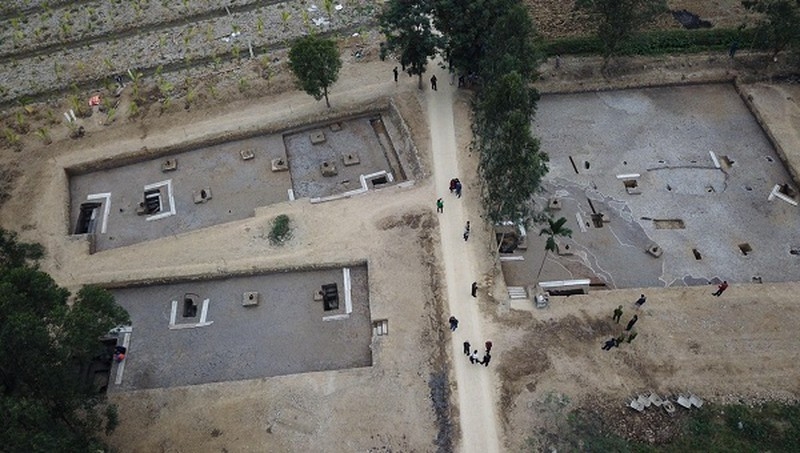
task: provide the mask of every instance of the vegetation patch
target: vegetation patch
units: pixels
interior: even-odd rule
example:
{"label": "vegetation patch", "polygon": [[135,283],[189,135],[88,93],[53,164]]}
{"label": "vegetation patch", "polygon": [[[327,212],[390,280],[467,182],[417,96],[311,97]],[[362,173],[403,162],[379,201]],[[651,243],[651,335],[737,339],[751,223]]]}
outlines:
{"label": "vegetation patch", "polygon": [[292,235],[290,220],[287,215],[279,215],[274,219],[268,236],[271,244],[276,245],[281,245],[290,239],[291,239]]}
{"label": "vegetation patch", "polygon": [[[568,424],[562,428],[568,431],[556,436],[547,436],[552,441],[558,439],[552,447],[567,451],[606,452],[691,452],[728,451],[745,452],[750,451],[793,452],[800,451],[800,405],[773,402],[756,405],[739,404],[729,405],[706,404],[702,409],[689,412],[681,409],[672,417],[663,411],[650,409],[642,414],[627,409],[621,412],[619,406],[611,407],[595,403],[572,411],[567,415]],[[529,439],[529,445],[533,446],[535,439]]]}

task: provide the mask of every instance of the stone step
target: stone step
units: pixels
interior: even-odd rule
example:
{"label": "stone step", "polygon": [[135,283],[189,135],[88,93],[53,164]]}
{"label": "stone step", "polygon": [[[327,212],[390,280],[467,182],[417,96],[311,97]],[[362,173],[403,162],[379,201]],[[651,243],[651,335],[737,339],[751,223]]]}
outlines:
{"label": "stone step", "polygon": [[528,297],[527,292],[525,287],[507,287],[508,292],[510,299],[525,299]]}

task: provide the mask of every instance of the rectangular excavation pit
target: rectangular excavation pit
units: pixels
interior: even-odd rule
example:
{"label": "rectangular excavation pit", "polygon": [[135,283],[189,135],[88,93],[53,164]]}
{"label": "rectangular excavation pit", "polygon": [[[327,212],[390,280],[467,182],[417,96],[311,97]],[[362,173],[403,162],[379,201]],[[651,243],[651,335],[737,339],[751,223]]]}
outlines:
{"label": "rectangular excavation pit", "polygon": [[[109,391],[172,387],[330,370],[372,366],[373,325],[370,314],[367,264],[357,264],[346,268],[278,271],[264,274],[221,275],[213,279],[137,282],[133,285],[111,290],[115,300],[130,313],[133,326],[131,354],[122,383],[111,387]],[[325,284],[337,284],[340,311],[325,311],[323,303],[307,300]],[[163,314],[171,309],[175,301],[175,322],[171,329]],[[197,351],[213,356],[214,367],[198,358]],[[346,315],[326,322],[331,313]],[[195,328],[203,321],[211,324],[210,328]],[[193,301],[185,312],[187,298]],[[158,369],[159,373],[149,373],[149,369]],[[206,299],[211,309],[204,309]]]}
{"label": "rectangular excavation pit", "polygon": [[653,219],[652,221],[656,229],[685,229],[685,222],[681,219]]}
{"label": "rectangular excavation pit", "polygon": [[94,233],[99,210],[101,203],[97,202],[89,202],[80,204],[80,211],[77,223],[73,234],[81,234]]}
{"label": "rectangular excavation pit", "polygon": [[698,249],[694,248],[692,250],[695,260],[702,260],[702,256]]}
{"label": "rectangular excavation pit", "polygon": [[750,254],[753,250],[749,243],[743,243],[738,245],[738,247],[742,254],[746,256]]}

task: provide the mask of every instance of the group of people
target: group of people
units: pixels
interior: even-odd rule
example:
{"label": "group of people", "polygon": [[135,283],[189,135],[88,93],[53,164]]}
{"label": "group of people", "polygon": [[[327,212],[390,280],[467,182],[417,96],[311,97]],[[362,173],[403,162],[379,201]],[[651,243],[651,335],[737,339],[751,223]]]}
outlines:
{"label": "group of people", "polygon": [[488,367],[491,357],[492,342],[488,339],[485,343],[485,352],[482,359],[479,355],[477,349],[472,350],[469,341],[465,340],[463,344],[463,352],[469,359],[471,364],[480,364]]}
{"label": "group of people", "polygon": [[[607,351],[615,347],[617,347],[624,342],[631,343],[638,334],[633,328],[639,319],[638,315],[635,314],[628,322],[624,331],[619,336],[611,338],[604,343],[602,349]],[[619,305],[613,312],[612,318],[618,325],[623,314],[623,306]],[[727,281],[724,281],[717,286],[717,290],[711,295],[718,297],[729,287]],[[640,309],[646,301],[646,296],[642,293],[639,298],[634,303],[635,309]]]}
{"label": "group of people", "polygon": [[462,188],[462,184],[458,178],[454,178],[450,180],[450,181],[449,187],[450,193],[455,193],[458,198],[462,197],[461,196]]}
{"label": "group of people", "polygon": [[[617,336],[611,338],[604,343],[602,350],[607,351],[615,347],[619,347],[624,342],[631,343],[638,334],[633,328],[639,319],[638,314],[635,314],[628,322],[624,331]],[[613,312],[612,318],[615,323],[619,324],[623,314],[623,306],[619,305]],[[633,305],[639,310],[646,301],[646,296],[642,293],[640,297]]]}

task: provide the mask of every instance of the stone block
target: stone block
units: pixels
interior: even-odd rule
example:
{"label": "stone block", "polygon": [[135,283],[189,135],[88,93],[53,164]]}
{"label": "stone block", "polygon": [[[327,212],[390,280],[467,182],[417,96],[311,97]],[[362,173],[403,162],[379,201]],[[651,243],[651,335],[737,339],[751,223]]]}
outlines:
{"label": "stone block", "polygon": [[654,243],[651,243],[647,248],[647,253],[656,258],[660,257],[662,255],[663,251],[660,246]]}
{"label": "stone block", "polygon": [[210,188],[206,188],[202,189],[193,191],[193,200],[195,204],[204,203],[212,199],[212,193]]}
{"label": "stone block", "polygon": [[326,139],[324,132],[325,131],[319,130],[310,133],[310,138],[312,145],[315,145],[323,143],[327,140]]}
{"label": "stone block", "polygon": [[345,166],[351,166],[360,164],[360,160],[358,154],[355,152],[348,152],[346,153],[342,153],[342,159]]}
{"label": "stone block", "polygon": [[258,305],[259,301],[259,292],[243,292],[242,306],[254,306]]}
{"label": "stone block", "polygon": [[342,130],[342,126],[341,123],[335,122],[337,123],[332,123],[330,126],[330,130],[334,132],[337,132]]}
{"label": "stone block", "polygon": [[554,197],[549,200],[548,205],[548,209],[552,211],[560,210],[561,208],[561,202],[559,198],[555,197]]}
{"label": "stone block", "polygon": [[162,172],[176,171],[178,163],[176,158],[172,158],[170,159],[166,159],[166,160],[162,162],[161,168]]}
{"label": "stone block", "polygon": [[253,159],[255,155],[253,150],[251,149],[242,149],[244,150],[240,150],[240,155],[242,159],[246,161],[249,160]]}
{"label": "stone block", "polygon": [[286,159],[284,158],[276,158],[271,160],[271,166],[272,172],[277,172],[288,171],[288,163]]}
{"label": "stone block", "polygon": [[338,172],[334,163],[327,161],[326,161],[321,164],[320,168],[323,176],[328,177],[337,176]]}

